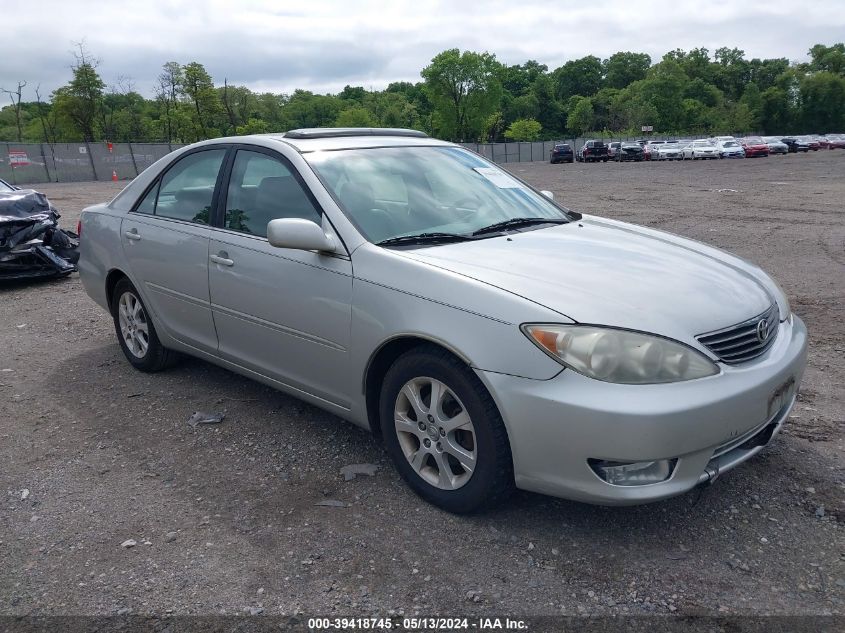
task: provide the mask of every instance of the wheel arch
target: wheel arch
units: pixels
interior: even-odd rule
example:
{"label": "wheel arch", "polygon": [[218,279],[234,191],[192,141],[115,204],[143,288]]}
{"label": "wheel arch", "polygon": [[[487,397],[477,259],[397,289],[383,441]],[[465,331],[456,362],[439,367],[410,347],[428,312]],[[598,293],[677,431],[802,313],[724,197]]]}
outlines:
{"label": "wheel arch", "polygon": [[421,347],[433,347],[444,351],[471,368],[472,364],[464,354],[439,340],[419,334],[400,334],[384,341],[371,355],[365,368],[362,387],[365,398],[366,413],[370,428],[374,435],[381,437],[381,426],[379,422],[379,407],[380,387],[387,372],[394,361],[402,355],[413,349]]}
{"label": "wheel arch", "polygon": [[115,267],[114,269],[110,270],[106,276],[105,285],[106,298],[110,311],[113,309],[112,302],[114,290],[118,282],[122,279],[130,279],[128,275],[123,271]]}

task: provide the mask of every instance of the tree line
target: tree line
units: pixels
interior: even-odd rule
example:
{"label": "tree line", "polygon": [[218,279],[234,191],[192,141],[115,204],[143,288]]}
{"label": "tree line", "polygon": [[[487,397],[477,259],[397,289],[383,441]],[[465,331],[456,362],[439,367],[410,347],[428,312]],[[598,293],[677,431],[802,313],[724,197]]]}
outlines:
{"label": "tree line", "polygon": [[0,140],[23,142],[163,142],[186,143],[219,136],[274,132],[303,127],[401,127],[419,129],[439,138],[457,141],[539,140],[595,134],[636,136],[645,124],[664,134],[695,135],[757,132],[767,134],[845,132],[845,44],[817,45],[809,49],[809,62],[791,63],[785,58],[747,59],[743,50],[735,48],[672,50],[655,63],[647,53],[618,52],[603,60],[591,55],[568,61],[554,69],[532,60],[516,65],[504,65],[491,53],[450,49],[437,54],[421,72],[421,82],[391,82],[383,91],[348,85],[337,94],[318,94],[300,89],[290,94],[258,93],[228,80],[216,83],[201,62],[163,64],[151,98],[138,93],[131,80],[122,77],[108,87],[98,71],[99,61],[80,43],[74,52],[69,83],[44,96],[35,88],[36,101],[22,101],[23,90],[33,78],[23,78],[14,86],[0,86],[10,103],[0,110]]}

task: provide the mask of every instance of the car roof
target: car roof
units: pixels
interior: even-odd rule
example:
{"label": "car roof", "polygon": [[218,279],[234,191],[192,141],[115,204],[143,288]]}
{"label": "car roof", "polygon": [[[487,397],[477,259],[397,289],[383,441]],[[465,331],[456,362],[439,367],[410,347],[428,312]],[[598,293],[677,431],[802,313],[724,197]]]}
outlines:
{"label": "car roof", "polygon": [[380,147],[415,146],[453,146],[454,144],[429,137],[421,131],[398,128],[304,128],[281,133],[275,133],[256,135],[288,144],[303,153],[307,152]]}

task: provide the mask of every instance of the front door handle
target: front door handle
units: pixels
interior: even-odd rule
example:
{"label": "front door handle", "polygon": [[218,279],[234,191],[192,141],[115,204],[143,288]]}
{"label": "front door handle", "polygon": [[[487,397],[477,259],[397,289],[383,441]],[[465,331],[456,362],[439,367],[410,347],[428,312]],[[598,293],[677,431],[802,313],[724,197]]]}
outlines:
{"label": "front door handle", "polygon": [[215,263],[229,267],[233,266],[234,262],[233,260],[228,258],[227,253],[221,252],[217,255],[211,255],[210,260]]}
{"label": "front door handle", "polygon": [[124,232],[125,237],[131,240],[135,240],[136,241],[141,239],[141,237],[136,229],[132,229]]}

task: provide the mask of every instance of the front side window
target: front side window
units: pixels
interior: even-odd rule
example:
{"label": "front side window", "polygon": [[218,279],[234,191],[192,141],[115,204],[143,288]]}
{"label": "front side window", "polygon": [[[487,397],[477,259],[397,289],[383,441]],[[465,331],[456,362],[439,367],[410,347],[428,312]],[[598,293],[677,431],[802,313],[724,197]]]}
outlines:
{"label": "front side window", "polygon": [[[226,149],[215,149],[192,153],[177,161],[161,178],[154,214],[158,216],[209,225],[215,185],[226,153]],[[146,198],[141,204],[147,204]]]}
{"label": "front side window", "polygon": [[312,203],[299,183],[285,164],[276,158],[263,153],[246,150],[238,150],[235,159],[228,189],[224,224],[225,228],[266,238],[267,225],[272,219],[287,218],[304,218],[321,224],[321,214]]}
{"label": "front side window", "polygon": [[518,218],[541,218],[559,222],[569,219],[561,209],[545,197],[537,193],[500,168],[459,147],[391,147],[314,152],[303,155],[321,177],[348,215],[370,241],[377,242],[399,236],[439,232],[467,235],[495,223]]}

